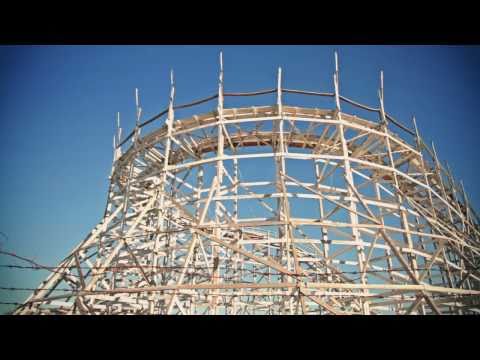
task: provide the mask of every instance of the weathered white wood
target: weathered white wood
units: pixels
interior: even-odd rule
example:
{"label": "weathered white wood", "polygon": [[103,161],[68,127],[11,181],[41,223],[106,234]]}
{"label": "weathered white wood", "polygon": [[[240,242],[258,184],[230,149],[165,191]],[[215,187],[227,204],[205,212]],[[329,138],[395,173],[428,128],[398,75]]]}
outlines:
{"label": "weathered white wood", "polygon": [[161,127],[142,136],[140,93],[135,89],[136,120],[129,149],[122,141],[119,113],[114,138],[114,156],[104,218],[79,246],[69,254],[17,313],[239,314],[379,314],[474,313],[479,310],[478,302],[469,300],[479,298],[480,272],[474,267],[480,254],[480,231],[478,219],[462,184],[458,186],[449,169],[442,166],[434,145],[428,146],[421,138],[414,118],[411,137],[397,135],[394,121],[385,111],[383,73],[380,73],[379,108],[364,107],[379,114],[379,120],[372,121],[340,111],[343,101],[362,106],[340,95],[338,56],[335,52],[334,92],[327,95],[334,100],[334,110],[290,106],[284,103],[282,68],[277,73],[274,105],[225,108],[224,76],[223,56],[220,52],[220,67],[215,111],[175,120],[175,82],[171,71],[168,107],[158,122]]}

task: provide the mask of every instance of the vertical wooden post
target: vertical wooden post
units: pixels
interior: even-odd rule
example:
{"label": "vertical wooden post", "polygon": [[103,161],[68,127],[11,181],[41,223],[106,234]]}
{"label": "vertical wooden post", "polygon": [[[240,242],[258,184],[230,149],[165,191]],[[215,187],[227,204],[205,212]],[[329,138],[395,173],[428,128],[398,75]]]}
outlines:
{"label": "vertical wooden post", "polygon": [[113,181],[112,177],[114,173],[116,161],[121,157],[121,147],[119,146],[121,142],[120,114],[121,113],[117,112],[117,121],[116,125],[117,127],[117,131],[115,135],[114,133],[113,140],[113,158],[110,176],[109,177],[109,181],[110,181],[107,199],[107,205],[104,212],[104,218],[110,214],[112,207],[113,185]]}
{"label": "vertical wooden post", "polygon": [[[216,185],[212,184],[211,186],[216,186],[216,193],[220,196],[220,190],[223,183],[223,179],[224,171],[223,167],[224,149],[224,127],[223,108],[224,104],[223,75],[223,55],[220,51],[219,58],[219,63],[220,67],[218,89],[218,98],[217,111],[218,115],[217,138],[217,144]],[[215,285],[220,282],[219,275],[219,270],[222,264],[220,264],[218,247],[216,244],[212,244],[212,253],[214,264],[218,264],[213,271],[212,276],[212,281]],[[222,222],[221,210],[221,201],[216,200],[215,203],[215,215],[216,223],[219,224]],[[212,298],[212,313],[217,314],[217,306],[218,298],[215,294]],[[218,226],[215,230],[215,234],[217,238],[222,238],[222,230]]]}
{"label": "vertical wooden post", "polygon": [[117,130],[118,142],[120,145],[121,141],[122,129],[120,123],[120,112],[117,112]]}
{"label": "vertical wooden post", "polygon": [[[334,83],[336,107],[336,117],[339,122],[337,126],[339,137],[341,142],[345,176],[349,183],[354,187],[353,171],[352,173],[349,157],[350,157],[346,139],[345,136],[345,131],[342,118],[340,102],[339,81],[339,72],[338,55],[335,51],[335,64]],[[356,208],[356,202],[353,201],[354,195],[349,186],[345,184],[346,189],[350,200],[349,215],[352,226],[352,237],[356,243],[361,243],[361,237],[357,226],[358,224],[358,218]],[[363,272],[363,265],[365,262],[364,245],[356,245],[358,265],[359,272],[362,274],[361,279],[361,283],[365,286],[367,283],[367,278],[365,272]],[[368,289],[363,288],[363,293],[367,295],[365,298],[360,299],[360,303],[362,304],[362,310],[365,315],[371,314],[370,313],[369,303],[367,299],[369,293]]]}
{"label": "vertical wooden post", "polygon": [[[330,266],[330,260],[328,260],[330,243],[328,236],[328,227],[322,226],[321,229],[321,235],[322,233],[321,239],[322,243],[323,255],[325,259],[325,263]],[[317,191],[320,192],[321,179],[321,175],[319,163],[314,160],[316,184],[317,186]],[[324,215],[324,210],[323,199],[319,197],[318,199],[319,213],[319,219],[323,219]],[[327,281],[332,281],[333,279],[331,275],[331,271],[327,266],[324,271],[328,274]]]}
{"label": "vertical wooden post", "polygon": [[[401,225],[404,231],[403,234],[404,241],[411,251],[406,255],[409,260],[409,265],[412,269],[414,276],[418,279],[418,270],[416,255],[413,254],[413,243],[409,226],[408,217],[406,211],[402,206],[403,198],[398,192],[396,196],[397,199],[398,209]],[[384,133],[390,165],[392,169],[392,172],[395,188],[400,188],[400,183],[396,172],[395,171],[395,163],[390,139],[390,135],[388,131],[388,123],[386,120],[384,106],[384,92],[383,71],[380,71],[380,88],[379,93],[380,109],[381,121]]]}
{"label": "vertical wooden post", "polygon": [[461,209],[460,202],[460,201],[457,194],[457,186],[453,177],[450,167],[448,163],[446,163],[447,173],[450,185],[450,190],[452,194],[454,202],[455,202],[455,206],[457,210],[460,215],[459,217],[462,223],[462,232],[464,232],[466,228],[465,225],[465,220]]}
{"label": "vertical wooden post", "polygon": [[[444,199],[448,201],[448,198],[446,192],[442,174],[442,168],[439,160],[438,159],[437,154],[434,143],[432,140],[432,148],[434,155],[435,170],[437,175],[441,192]],[[453,218],[452,213],[450,207],[446,206],[449,218],[449,219],[453,225]]]}
{"label": "vertical wooden post", "polygon": [[[163,210],[164,205],[164,201],[167,191],[166,189],[168,181],[167,178],[167,173],[169,169],[169,165],[170,159],[173,133],[174,115],[174,106],[175,90],[174,73],[171,69],[170,76],[170,82],[171,88],[169,102],[167,124],[167,134],[164,164],[162,184],[162,189],[163,195],[161,198],[160,205]],[[176,238],[173,234],[173,245],[170,241],[172,237],[171,233],[168,232],[169,246],[171,250],[167,253],[170,257],[170,265],[173,266],[175,265],[175,250]],[[170,226],[170,222],[167,218],[166,231],[170,231],[169,230]]]}
{"label": "vertical wooden post", "polygon": [[139,125],[140,125],[140,120],[142,112],[142,108],[140,107],[139,100],[139,92],[137,87],[135,90],[136,115],[135,131],[133,139],[134,145],[138,145],[137,144],[139,138],[141,129]]}
{"label": "vertical wooden post", "polygon": [[[469,203],[467,195],[465,191],[463,182],[461,179],[460,182],[462,193],[463,198],[465,206],[465,214],[467,222],[467,223],[470,222],[471,219],[469,207]],[[468,234],[468,230],[467,228],[467,232]]]}
{"label": "vertical wooden post", "polygon": [[336,51],[334,54],[335,60],[335,64],[334,81],[334,85],[335,103],[337,112],[341,111],[340,97],[339,90],[339,70],[338,55]]}
{"label": "vertical wooden post", "polygon": [[[286,173],[285,156],[286,150],[283,127],[284,123],[283,114],[282,87],[282,68],[279,66],[277,74],[277,105],[279,118],[274,125],[276,136],[278,140],[275,145],[276,159],[276,168],[277,190],[283,194],[277,201],[277,211],[280,219],[283,223],[279,229],[279,238],[285,240],[281,243],[286,252],[287,269],[296,273],[300,275],[301,271],[297,256],[292,228],[290,221],[290,212],[286,186],[285,184],[284,175]],[[303,295],[298,291],[297,301],[301,303],[303,312],[305,312],[305,305]],[[293,296],[288,299],[288,303],[290,314],[293,314]],[[288,278],[287,281],[290,282],[294,279]]]}
{"label": "vertical wooden post", "polygon": [[[432,150],[434,154],[434,158],[435,170],[438,180],[438,184],[442,194],[443,198],[448,201],[442,176],[442,170],[441,165],[438,159],[437,154],[434,143],[432,140]],[[454,286],[454,283],[457,283],[457,276],[451,272],[449,265],[446,262],[447,275],[449,280],[450,286]],[[450,207],[447,206],[447,210],[450,222],[453,224],[453,217],[451,212]],[[451,251],[444,249],[442,250],[445,258],[452,256]]]}
{"label": "vertical wooden post", "polygon": [[283,112],[282,105],[282,68],[280,67],[278,68],[277,77],[277,102],[278,112],[279,116]]}
{"label": "vertical wooden post", "polygon": [[[283,119],[282,96],[282,71],[279,66],[277,73],[277,110],[279,119],[275,121],[273,125],[275,141],[274,142],[275,161],[276,167],[276,190],[280,192],[281,188],[280,184],[282,177],[281,173],[284,169],[282,165],[283,163]],[[277,207],[278,219],[282,222],[282,199],[278,198],[277,201]],[[278,230],[279,232],[278,236],[280,239],[284,237],[284,233],[283,226],[280,226]],[[283,258],[283,252],[285,248],[285,244],[281,241],[280,246],[281,251],[280,257]],[[289,266],[287,261],[287,268]],[[282,282],[283,280],[283,274],[282,276]]]}
{"label": "vertical wooden post", "polygon": [[[132,180],[135,165],[134,160],[132,160],[129,168],[129,172],[127,180],[126,188],[124,196],[123,209],[123,216],[121,228],[122,235],[125,231],[127,211],[128,209],[128,198],[130,190],[131,178]],[[141,108],[139,104],[138,88],[135,88],[135,94],[136,116],[136,120],[134,133],[133,140],[133,146],[136,147],[138,142],[138,140],[140,133],[139,125],[141,114]]]}
{"label": "vertical wooden post", "polygon": [[380,71],[380,87],[379,92],[380,108],[381,122],[386,126],[388,125],[386,118],[384,106],[384,90],[383,71]]}
{"label": "vertical wooden post", "polygon": [[[163,258],[163,266],[167,266],[170,262],[173,265],[171,250],[172,246],[170,243],[171,235],[168,231],[168,226],[167,211],[169,210],[164,208],[165,202],[167,183],[167,175],[169,168],[169,163],[171,148],[172,137],[174,117],[174,104],[175,92],[174,73],[172,69],[170,72],[170,91],[168,107],[168,112],[166,121],[167,131],[167,135],[165,141],[165,149],[159,185],[159,195],[157,211],[158,215],[157,224],[157,231],[160,233],[156,235],[154,260],[152,266],[158,266],[158,256],[156,253],[160,246],[160,239],[163,238],[167,248],[166,253]],[[161,279],[162,285],[166,280],[165,274],[162,274]],[[161,311],[166,312],[166,306],[162,309],[158,310]],[[161,291],[160,295],[165,295],[165,293]],[[174,298],[172,294],[170,298]],[[163,304],[167,304],[166,300]]]}
{"label": "vertical wooden post", "polygon": [[[427,193],[432,215],[435,221],[437,221],[437,212],[433,200],[430,181],[427,174],[428,168],[425,160],[423,156],[422,151],[425,147],[425,146],[419,132],[415,116],[412,120],[415,129],[417,148],[420,154],[421,171],[422,171],[425,184],[427,185]],[[443,284],[447,284],[447,280],[445,278],[444,271],[441,271],[440,273]],[[435,242],[432,242],[433,251],[437,252],[438,247]],[[434,235],[434,230],[430,225],[430,233]],[[422,304],[423,309],[423,313],[425,313],[424,305]],[[428,274],[431,274],[430,270]]]}
{"label": "vertical wooden post", "polygon": [[117,154],[117,158],[118,158],[122,155],[122,151],[120,146],[119,146],[121,143],[122,129],[120,123],[120,112],[117,112],[117,141],[118,145]]}
{"label": "vertical wooden post", "polygon": [[[154,237],[154,241],[151,264],[151,279],[156,283],[164,284],[166,278],[164,273],[159,274],[156,268],[160,265],[158,252],[160,251],[161,241],[168,242],[164,239],[170,238],[170,234],[165,233],[166,226],[165,219],[167,211],[164,207],[165,191],[167,176],[169,156],[170,155],[172,124],[174,115],[173,110],[174,87],[173,70],[171,70],[170,77],[170,84],[171,90],[169,100],[169,109],[166,121],[167,129],[167,136],[166,140],[165,151],[160,179],[155,182],[155,185],[159,187],[159,197],[156,209],[157,216],[155,228],[157,232]],[[149,298],[149,314],[161,313],[163,309],[159,306],[156,310],[155,303],[155,294],[152,293]],[[163,266],[166,266],[168,262],[168,250],[164,257]],[[160,295],[165,295],[164,291],[157,294]]]}

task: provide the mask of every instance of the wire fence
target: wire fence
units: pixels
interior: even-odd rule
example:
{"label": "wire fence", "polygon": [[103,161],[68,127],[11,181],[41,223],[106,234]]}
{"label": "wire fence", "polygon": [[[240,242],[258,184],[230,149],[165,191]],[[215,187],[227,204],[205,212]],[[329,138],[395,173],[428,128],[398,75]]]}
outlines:
{"label": "wire fence", "polygon": [[[139,265],[123,265],[119,266],[101,266],[91,267],[81,266],[81,269],[96,270],[112,270],[116,271],[134,269],[140,269],[161,270],[161,272],[177,273],[184,272],[187,277],[191,276],[204,277],[210,279],[222,279],[225,281],[241,281],[244,283],[250,283],[243,278],[277,276],[281,276],[281,273],[277,273],[261,271],[256,269],[228,267],[221,268],[219,267],[193,266],[157,266],[147,265],[143,266]],[[381,273],[404,272],[405,268],[393,268],[391,269],[374,269],[362,271],[357,270],[347,271],[337,271],[331,270],[323,272],[312,272],[304,276],[320,276],[327,277],[337,275],[347,275]],[[65,274],[65,270],[78,269],[76,266],[68,267],[62,267],[63,271],[57,267],[53,267],[41,265],[37,266],[30,266],[11,264],[0,264],[0,268],[22,269],[35,270],[46,270]],[[70,289],[42,287],[32,288],[26,287],[0,286],[0,290],[13,291],[48,291],[69,292],[73,294],[80,291],[80,289]],[[224,274],[219,276],[208,272],[199,272],[195,270],[205,270],[209,271],[224,270]],[[444,271],[446,270],[419,267],[412,270],[420,271]],[[235,271],[236,275],[234,276],[228,274],[229,271]],[[352,282],[360,280],[362,276],[354,279],[350,279]],[[68,273],[69,276],[79,277],[79,275]],[[261,284],[261,282],[249,282],[253,284]]]}
{"label": "wire fence", "polygon": [[[282,276],[280,272],[262,271],[250,264],[250,268],[227,263],[223,266],[199,266],[195,265],[185,266],[163,266],[132,264],[105,266],[80,266],[76,265],[62,266],[48,266],[40,264],[32,259],[9,252],[0,250],[1,254],[27,262],[32,265],[0,264],[0,268],[34,270],[44,270],[65,275],[82,278],[83,282],[87,276],[82,275],[81,270],[96,271],[101,270],[115,272],[139,269],[151,271],[149,275],[183,273],[188,277],[204,277],[211,280],[221,278],[225,283],[242,281],[242,283],[261,284],[262,278],[273,276]],[[300,276],[313,277],[327,277],[339,275],[361,275],[360,277],[348,280],[352,282],[358,281],[367,274],[380,273],[407,272],[405,268],[373,269],[342,271],[327,268],[321,272],[315,272],[315,268],[308,274]],[[26,291],[35,293],[39,291],[62,292],[72,296],[79,294],[85,296],[108,292],[108,290],[90,290],[87,295],[81,287],[73,288],[47,287],[40,286],[36,288],[26,287],[7,286],[3,285],[0,290],[17,292]],[[462,297],[480,297],[476,294],[465,294],[457,295],[436,293],[432,296],[436,298],[452,297],[457,298]],[[418,267],[409,270],[430,272],[437,271],[446,273],[447,269],[435,268],[431,264],[427,267]],[[12,301],[8,302],[1,301],[0,305],[13,306],[24,306],[32,302],[21,303]],[[461,269],[448,269],[448,270],[468,271],[477,270],[480,266]],[[178,293],[179,289],[163,289],[162,293]],[[372,294],[372,297],[381,299],[390,297],[378,294]],[[215,271],[223,271],[223,275],[215,275]],[[73,274],[69,271],[76,270],[78,274]],[[269,267],[266,265],[258,265],[262,267]],[[357,296],[353,291],[351,296]],[[116,287],[115,291],[122,290]],[[152,291],[147,288],[145,292]],[[234,274],[228,273],[234,270]],[[139,288],[139,293],[143,290]]]}

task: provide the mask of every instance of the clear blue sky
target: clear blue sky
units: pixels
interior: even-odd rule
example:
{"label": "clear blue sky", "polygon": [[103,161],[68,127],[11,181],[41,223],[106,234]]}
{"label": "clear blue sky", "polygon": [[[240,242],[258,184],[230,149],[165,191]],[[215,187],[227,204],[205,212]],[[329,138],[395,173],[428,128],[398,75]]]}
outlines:
{"label": "clear blue sky", "polygon": [[[332,91],[333,53],[336,48],[340,56],[341,94],[368,105],[378,106],[377,94],[379,71],[383,68],[385,75],[385,102],[387,112],[411,128],[410,116],[415,115],[422,135],[428,141],[434,140],[440,159],[449,162],[457,179],[462,179],[476,209],[480,206],[479,172],[477,147],[480,121],[477,117],[480,82],[480,47],[436,46],[0,46],[0,166],[0,230],[9,238],[0,237],[1,248],[31,258],[43,264],[56,265],[91,229],[100,219],[103,213],[112,159],[112,137],[115,127],[115,113],[121,111],[124,134],[129,133],[134,124],[134,88],[138,86],[145,119],[166,107],[169,91],[169,69],[175,70],[177,103],[183,103],[210,95],[217,91],[218,52],[224,49],[225,91],[248,91],[276,87],[276,67],[283,66],[285,88]],[[0,286],[35,287],[47,274],[42,271],[0,269]],[[0,291],[0,301],[23,301],[28,293]],[[0,264],[21,263],[0,254]],[[0,305],[0,313],[12,307]]]}

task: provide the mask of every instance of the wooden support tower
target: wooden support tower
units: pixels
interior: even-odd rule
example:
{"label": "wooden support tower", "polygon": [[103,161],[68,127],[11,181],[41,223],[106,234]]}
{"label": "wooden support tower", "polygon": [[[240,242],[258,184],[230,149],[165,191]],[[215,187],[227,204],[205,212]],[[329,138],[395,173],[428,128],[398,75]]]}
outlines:
{"label": "wooden support tower", "polygon": [[[186,104],[175,105],[175,84],[172,70],[168,107],[143,123],[138,88],[135,92],[136,117],[134,130],[123,139],[119,113],[113,143],[114,151],[107,202],[103,217],[96,226],[51,273],[14,313],[19,314],[321,314],[345,315],[354,314],[478,314],[480,310],[480,232],[479,219],[461,182],[456,181],[449,167],[441,164],[434,146],[425,144],[413,118],[413,130],[398,121],[386,112],[384,98],[384,75],[380,72],[379,107],[366,106],[341,95],[338,57],[336,52],[332,91],[321,92],[289,89],[283,84],[281,67],[277,71],[276,87],[249,93],[225,92],[223,54],[220,58],[217,94]],[[331,99],[331,108],[297,106],[286,101],[289,93]],[[229,106],[237,97],[269,95],[277,97],[264,106],[238,107]],[[198,114],[194,106],[215,100],[211,112]],[[188,109],[193,114],[179,119],[177,109]],[[355,115],[356,108],[372,114],[372,119]]]}

